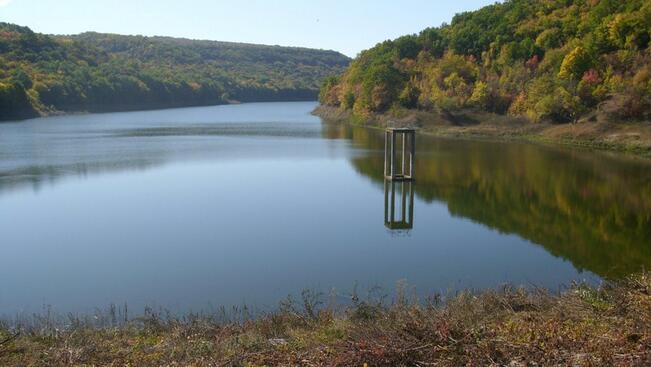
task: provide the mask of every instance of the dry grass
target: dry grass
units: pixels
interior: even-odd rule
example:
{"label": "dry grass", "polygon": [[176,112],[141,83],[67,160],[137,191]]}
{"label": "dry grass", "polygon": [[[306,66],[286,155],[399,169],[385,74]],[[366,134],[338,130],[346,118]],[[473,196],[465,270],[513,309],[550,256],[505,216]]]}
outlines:
{"label": "dry grass", "polygon": [[[277,312],[247,321],[220,322],[208,316],[190,316],[180,319],[149,312],[143,317],[121,325],[98,327],[79,319],[60,330],[41,320],[22,330],[17,338],[0,345],[0,365],[5,366],[642,366],[651,366],[651,274],[640,274],[621,282],[607,284],[599,288],[577,285],[558,296],[544,291],[507,288],[475,294],[461,293],[443,302],[437,296],[426,302],[412,302],[401,296],[389,306],[374,302],[358,302],[343,309],[335,310],[331,307],[320,307],[316,298],[308,294],[300,308],[293,303],[284,303]],[[6,327],[0,331],[0,343],[16,331]]]}

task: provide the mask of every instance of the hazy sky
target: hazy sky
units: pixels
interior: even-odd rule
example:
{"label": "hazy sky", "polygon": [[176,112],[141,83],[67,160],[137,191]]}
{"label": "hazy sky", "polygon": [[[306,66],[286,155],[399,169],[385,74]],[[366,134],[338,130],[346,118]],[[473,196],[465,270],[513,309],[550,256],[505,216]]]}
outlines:
{"label": "hazy sky", "polygon": [[222,0],[0,0],[0,21],[28,26],[38,32],[56,34],[72,34],[88,31],[93,31],[126,34],[159,35],[204,39],[319,48],[336,50],[351,56],[384,40],[419,31],[429,26],[437,26],[444,22],[449,22],[455,13],[475,9],[495,2],[495,0],[465,0],[445,1],[423,0],[284,0],[277,1],[247,0]]}

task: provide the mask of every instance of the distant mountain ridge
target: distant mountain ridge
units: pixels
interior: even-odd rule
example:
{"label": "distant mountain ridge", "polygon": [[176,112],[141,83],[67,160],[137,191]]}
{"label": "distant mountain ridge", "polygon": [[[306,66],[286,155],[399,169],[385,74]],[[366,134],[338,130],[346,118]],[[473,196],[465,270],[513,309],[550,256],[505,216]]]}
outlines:
{"label": "distant mountain ridge", "polygon": [[22,119],[54,113],[87,111],[96,112],[220,104],[234,102],[316,100],[321,83],[326,77],[341,73],[351,60],[346,56],[334,51],[289,47],[163,37],[128,36],[90,32],[67,36],[38,34],[26,27],[0,22],[0,120]]}
{"label": "distant mountain ridge", "polygon": [[[85,32],[77,35],[52,37],[64,39],[68,38],[87,43],[109,53],[116,54],[123,54],[142,59],[171,55],[157,55],[150,52],[150,46],[155,45],[169,51],[176,47],[185,47],[181,59],[176,61],[189,63],[194,62],[226,61],[267,62],[285,61],[289,59],[307,65],[337,65],[345,68],[350,63],[350,59],[335,51],[314,49],[302,47],[267,45],[221,41],[155,36],[124,35],[93,32]],[[247,51],[246,53],[236,54],[241,51]]]}

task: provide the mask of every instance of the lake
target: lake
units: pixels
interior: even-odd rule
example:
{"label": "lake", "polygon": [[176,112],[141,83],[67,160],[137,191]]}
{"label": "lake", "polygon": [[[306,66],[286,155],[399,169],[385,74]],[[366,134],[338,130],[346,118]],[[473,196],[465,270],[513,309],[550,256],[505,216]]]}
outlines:
{"label": "lake", "polygon": [[[0,124],[0,315],[40,312],[46,304],[59,312],[91,312],[96,307],[128,303],[135,311],[149,304],[182,312],[245,304],[260,308],[273,308],[282,298],[309,289],[335,294],[344,303],[354,289],[361,293],[378,287],[390,295],[398,282],[406,282],[420,295],[470,288],[493,288],[505,284],[545,287],[556,290],[576,280],[594,283],[651,267],[651,165],[648,161],[599,153],[528,144],[439,139],[418,135],[415,163],[416,181],[412,184],[385,184],[383,174],[384,140],[383,131],[325,123],[311,115],[315,102],[249,104],[139,112],[63,116]],[[402,218],[402,204],[414,202],[400,226],[385,223],[392,190],[396,199],[395,218]]]}

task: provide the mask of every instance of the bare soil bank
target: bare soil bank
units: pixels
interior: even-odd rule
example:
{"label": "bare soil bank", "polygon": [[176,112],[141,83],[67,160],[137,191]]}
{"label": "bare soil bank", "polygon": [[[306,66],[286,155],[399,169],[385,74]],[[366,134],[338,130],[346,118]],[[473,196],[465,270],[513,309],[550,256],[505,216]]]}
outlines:
{"label": "bare soil bank", "polygon": [[651,122],[616,122],[607,120],[604,116],[596,114],[575,124],[532,123],[526,119],[474,111],[467,111],[460,113],[438,113],[410,110],[391,111],[390,113],[360,118],[346,111],[326,106],[319,106],[313,113],[327,121],[343,122],[372,127],[382,127],[391,126],[400,127],[409,126],[418,128],[421,133],[444,137],[484,138],[506,140],[521,140],[566,145],[596,149],[629,153],[640,156],[651,157]]}

